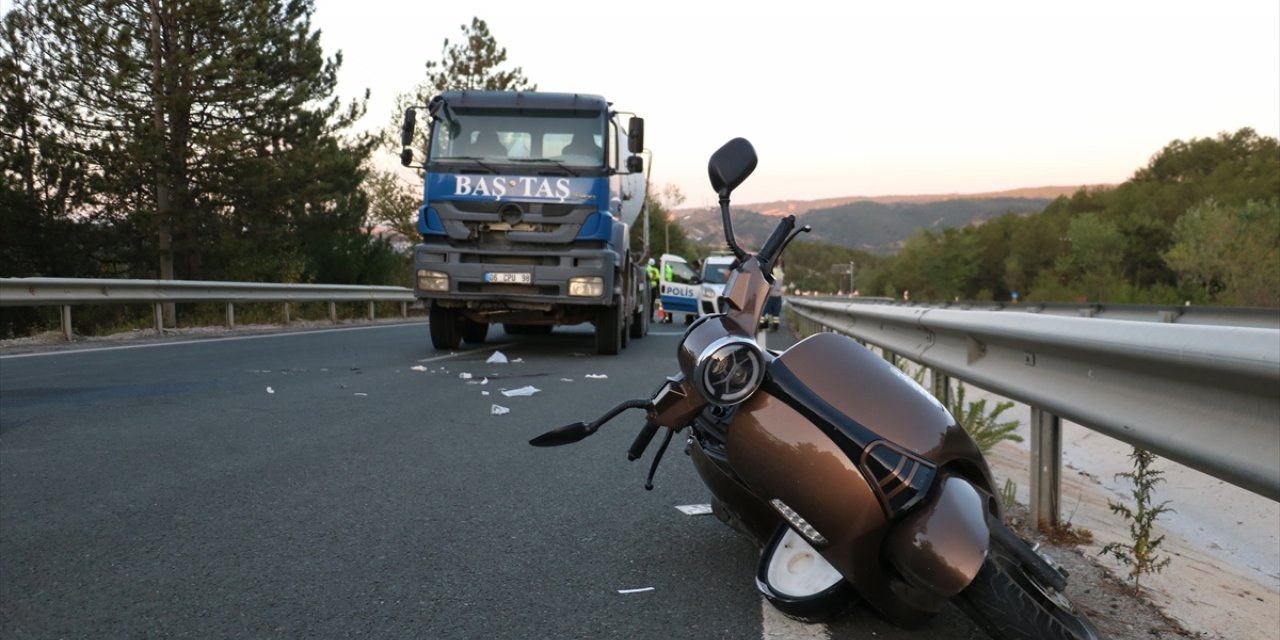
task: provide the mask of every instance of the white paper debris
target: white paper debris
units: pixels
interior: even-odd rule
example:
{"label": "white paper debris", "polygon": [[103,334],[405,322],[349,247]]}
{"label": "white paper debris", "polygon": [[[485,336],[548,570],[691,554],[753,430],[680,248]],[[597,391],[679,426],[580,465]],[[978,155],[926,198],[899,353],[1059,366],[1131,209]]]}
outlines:
{"label": "white paper debris", "polygon": [[605,379],[608,377],[607,374],[585,374],[584,377],[590,379]]}
{"label": "white paper debris", "polygon": [[654,587],[643,587],[645,588],[623,589],[619,589],[618,592],[620,594],[630,594],[648,592],[656,590]]}
{"label": "white paper debris", "polygon": [[465,372],[461,372],[463,373],[459,373],[458,377],[463,380],[469,380],[472,378],[472,374]]}
{"label": "white paper debris", "polygon": [[496,404],[493,404],[491,408],[491,415],[504,415],[509,413],[510,409]]}
{"label": "white paper debris", "polygon": [[274,394],[275,392],[273,388],[269,386],[267,387],[266,388],[266,392],[269,394]]}
{"label": "white paper debris", "polygon": [[483,396],[487,396],[491,394],[487,391],[485,391],[481,390],[483,391],[481,392]]}
{"label": "white paper debris", "polygon": [[414,371],[424,372],[428,371],[427,367],[421,365],[417,365],[410,368]]}
{"label": "white paper debris", "polygon": [[573,379],[565,378],[561,378],[560,381],[565,382],[571,382],[575,381]]}
{"label": "white paper debris", "polygon": [[487,377],[485,377],[480,380],[469,380],[466,384],[473,385],[485,385],[489,382]]}
{"label": "white paper debris", "polygon": [[500,351],[496,351],[485,361],[490,364],[497,363],[504,364],[509,362],[506,356]]}
{"label": "white paper debris", "polygon": [[512,363],[522,363],[524,362],[522,358],[516,358],[509,361]]}
{"label": "white paper debris", "polygon": [[502,395],[509,397],[526,397],[534,395],[541,390],[532,386],[526,386],[516,389],[506,390],[502,390]]}
{"label": "white paper debris", "polygon": [[707,515],[712,513],[711,506],[710,504],[692,504],[688,505],[678,505],[674,508],[689,516]]}
{"label": "white paper debris", "polygon": [[355,392],[354,395],[357,396],[367,397],[369,393],[361,392]]}

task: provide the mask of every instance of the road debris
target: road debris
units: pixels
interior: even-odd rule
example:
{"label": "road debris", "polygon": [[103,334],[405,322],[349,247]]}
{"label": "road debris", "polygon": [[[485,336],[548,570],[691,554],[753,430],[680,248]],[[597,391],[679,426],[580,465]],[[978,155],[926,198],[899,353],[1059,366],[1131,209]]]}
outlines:
{"label": "road debris", "polygon": [[491,407],[491,415],[504,415],[510,412],[509,408],[500,405],[494,404]]}
{"label": "road debris", "polygon": [[653,587],[646,587],[642,588],[624,589],[619,589],[618,592],[620,594],[633,594],[637,593],[650,592],[656,589]]}
{"label": "road debris", "polygon": [[712,513],[710,504],[690,504],[688,505],[677,505],[675,508],[686,515],[692,516],[703,515],[707,515]]}
{"label": "road debris", "polygon": [[486,361],[486,363],[491,364],[505,364],[509,362],[508,358],[500,351],[495,351]]}
{"label": "road debris", "polygon": [[505,396],[510,397],[526,397],[534,395],[541,390],[531,385],[519,388],[507,390],[505,389],[500,392]]}

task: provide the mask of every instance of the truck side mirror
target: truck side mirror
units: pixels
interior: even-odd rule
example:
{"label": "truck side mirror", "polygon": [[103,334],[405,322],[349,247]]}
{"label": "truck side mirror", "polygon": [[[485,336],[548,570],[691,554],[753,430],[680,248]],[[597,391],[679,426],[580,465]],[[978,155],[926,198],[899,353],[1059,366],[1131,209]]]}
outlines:
{"label": "truck side mirror", "polygon": [[413,159],[413,153],[411,149],[407,147],[402,148],[400,155],[400,161],[402,166],[409,167]]}
{"label": "truck side mirror", "polygon": [[405,111],[402,127],[401,136],[401,147],[411,146],[415,128],[416,112],[415,108],[409,106]]}
{"label": "truck side mirror", "polygon": [[644,145],[644,122],[643,118],[633,116],[630,120],[628,130],[628,150],[632,153],[639,153],[643,151]]}
{"label": "truck side mirror", "polygon": [[634,156],[628,156],[626,162],[626,169],[632,173],[639,173],[643,172],[643,167],[644,165],[642,157],[633,155]]}

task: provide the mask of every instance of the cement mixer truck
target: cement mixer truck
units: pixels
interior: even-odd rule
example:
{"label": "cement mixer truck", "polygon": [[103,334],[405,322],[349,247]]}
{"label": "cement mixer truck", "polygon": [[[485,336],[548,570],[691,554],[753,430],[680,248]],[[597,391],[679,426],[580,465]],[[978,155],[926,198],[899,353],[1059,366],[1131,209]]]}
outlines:
{"label": "cement mixer truck", "polygon": [[447,91],[433,98],[427,106],[429,125],[426,150],[412,148],[418,108],[407,109],[402,129],[401,163],[423,169],[424,199],[417,218],[420,241],[413,250],[414,292],[428,308],[432,345],[441,351],[485,341],[491,324],[501,323],[507,333],[541,333],[559,325],[594,324],[594,347],[598,354],[613,355],[648,331],[647,247],[635,253],[629,249],[630,230],[646,207],[643,118],[616,110],[600,95],[511,91]]}

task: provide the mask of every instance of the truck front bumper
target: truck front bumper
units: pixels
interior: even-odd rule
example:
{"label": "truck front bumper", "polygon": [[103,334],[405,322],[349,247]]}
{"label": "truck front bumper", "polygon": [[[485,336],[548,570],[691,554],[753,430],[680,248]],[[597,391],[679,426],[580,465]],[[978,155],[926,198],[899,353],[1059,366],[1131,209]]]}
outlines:
{"label": "truck front bumper", "polygon": [[576,249],[554,254],[532,251],[511,251],[493,252],[480,249],[466,249],[430,244],[416,245],[414,255],[415,297],[457,303],[449,305],[471,308],[512,309],[548,308],[564,305],[597,306],[610,304],[615,296],[615,268],[617,254],[606,249]]}

